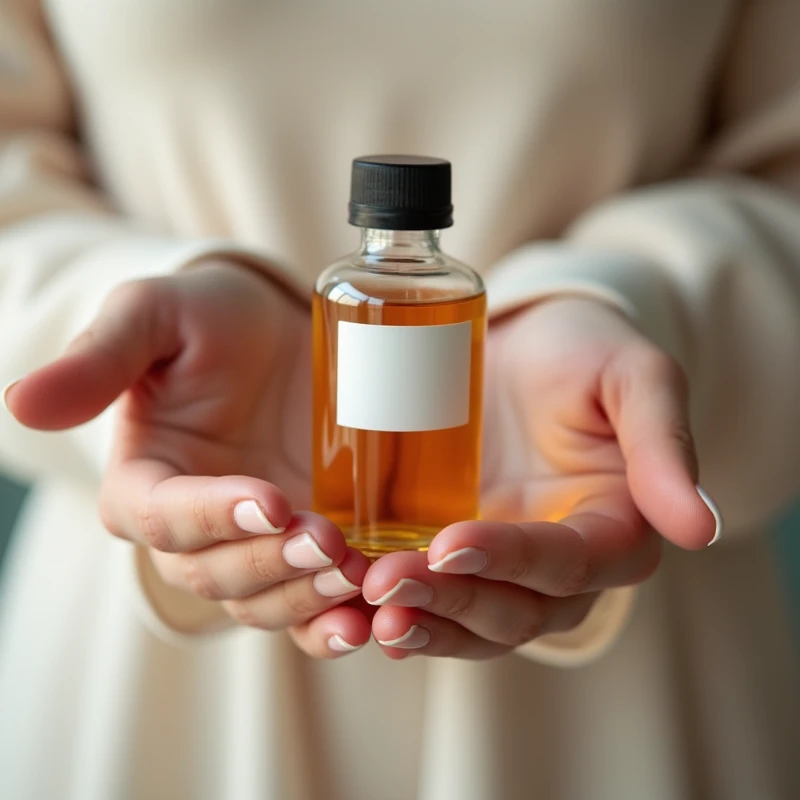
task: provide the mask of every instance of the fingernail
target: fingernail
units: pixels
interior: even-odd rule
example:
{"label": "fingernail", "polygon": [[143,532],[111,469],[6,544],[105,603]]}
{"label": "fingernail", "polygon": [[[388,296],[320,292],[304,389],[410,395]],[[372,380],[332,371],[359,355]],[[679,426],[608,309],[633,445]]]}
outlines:
{"label": "fingernail", "polygon": [[393,588],[375,601],[367,601],[374,605],[385,605],[389,604],[408,607],[419,607],[427,605],[433,599],[433,591],[432,587],[416,580],[403,578]]}
{"label": "fingernail", "polygon": [[317,593],[326,597],[335,597],[351,593],[361,588],[354,584],[346,578],[339,568],[335,568],[314,574],[313,585]]}
{"label": "fingernail", "polygon": [[246,500],[238,503],[234,508],[234,519],[237,525],[243,530],[250,533],[259,534],[279,534],[284,532],[285,527],[277,527],[272,524],[266,516],[258,503],[253,500]]}
{"label": "fingernail", "polygon": [[431,571],[458,574],[477,574],[485,568],[488,562],[487,552],[476,548],[468,547],[451,552],[438,561],[428,567]]}
{"label": "fingernail", "polygon": [[724,522],[720,511],[716,504],[704,489],[698,485],[696,488],[699,495],[714,516],[716,524],[714,536],[707,546],[711,546],[722,537],[724,530]]}
{"label": "fingernail", "polygon": [[7,399],[8,395],[13,388],[21,381],[21,379],[17,379],[12,381],[6,385],[2,392],[2,397],[3,403],[6,409],[11,413],[8,404]]}
{"label": "fingernail", "polygon": [[427,645],[431,639],[431,634],[427,629],[414,624],[404,635],[392,640],[378,640],[378,643],[383,646],[394,647],[401,649],[418,649]]}
{"label": "fingernail", "polygon": [[328,639],[328,647],[332,650],[338,652],[347,653],[354,652],[362,648],[365,645],[355,645],[351,644],[345,640],[339,635],[335,634]]}
{"label": "fingernail", "polygon": [[283,557],[287,564],[298,569],[314,569],[333,565],[332,559],[325,554],[314,539],[309,533],[303,533],[289,539],[282,548]]}

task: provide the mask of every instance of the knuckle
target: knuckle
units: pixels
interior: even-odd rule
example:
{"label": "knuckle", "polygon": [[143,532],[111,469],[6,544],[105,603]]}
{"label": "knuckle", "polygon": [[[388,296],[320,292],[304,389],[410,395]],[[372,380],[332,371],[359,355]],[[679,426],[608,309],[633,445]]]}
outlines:
{"label": "knuckle", "polygon": [[541,635],[543,631],[543,619],[539,609],[537,609],[528,615],[521,615],[516,618],[509,620],[509,624],[503,627],[495,639],[497,643],[511,648],[518,647],[531,641]]}
{"label": "knuckle", "polygon": [[577,560],[568,566],[553,584],[550,594],[556,597],[567,597],[585,592],[591,584],[593,573],[585,548]]}
{"label": "knuckle", "polygon": [[210,600],[220,600],[225,596],[200,557],[193,553],[186,553],[179,556],[186,584],[191,591],[202,598]]}
{"label": "knuckle", "polygon": [[530,566],[526,559],[522,558],[516,558],[510,566],[509,575],[509,582],[514,583],[522,582],[528,575],[530,571]]}
{"label": "knuckle", "polygon": [[476,592],[472,589],[464,589],[466,590],[456,592],[451,596],[447,597],[441,606],[441,615],[451,619],[462,619],[470,616],[474,610],[476,601]]}
{"label": "knuckle", "polygon": [[250,602],[240,599],[222,601],[222,605],[227,614],[241,625],[269,630],[259,618]]}
{"label": "knuckle", "polygon": [[267,556],[261,545],[263,540],[257,539],[248,539],[242,552],[247,573],[260,584],[271,585],[280,581],[281,566],[276,560]]}
{"label": "knuckle", "polygon": [[156,508],[151,499],[143,505],[139,515],[138,525],[144,542],[151,548],[164,552],[176,552],[177,550],[173,537],[162,515]]}
{"label": "knuckle", "polygon": [[586,592],[594,578],[594,571],[587,543],[579,530],[579,525],[575,524],[563,533],[570,536],[569,556],[545,592],[548,596],[559,597],[566,597]]}
{"label": "knuckle", "polygon": [[319,601],[303,590],[303,585],[298,585],[294,583],[283,583],[283,600],[291,615],[293,621],[303,621],[312,617],[319,613],[318,602]]}

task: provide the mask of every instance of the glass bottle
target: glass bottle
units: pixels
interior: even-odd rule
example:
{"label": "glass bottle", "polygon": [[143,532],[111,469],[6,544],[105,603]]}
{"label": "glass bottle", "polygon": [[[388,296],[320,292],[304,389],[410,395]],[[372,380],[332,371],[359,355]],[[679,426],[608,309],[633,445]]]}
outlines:
{"label": "glass bottle", "polygon": [[439,231],[452,225],[451,165],[445,160],[408,156],[374,156],[354,160],[349,222],[362,228],[361,249],[330,266],[318,277],[313,302],[314,390],[313,447],[313,508],[336,523],[344,532],[348,543],[373,558],[400,549],[425,550],[443,526],[478,516],[486,299],[482,280],[476,272],[441,252]]}

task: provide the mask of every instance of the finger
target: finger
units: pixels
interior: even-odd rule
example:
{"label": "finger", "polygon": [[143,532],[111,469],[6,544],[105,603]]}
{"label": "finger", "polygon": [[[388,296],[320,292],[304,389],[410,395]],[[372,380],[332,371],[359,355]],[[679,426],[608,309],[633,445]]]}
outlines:
{"label": "finger", "polygon": [[403,659],[411,655],[425,655],[437,657],[456,657],[466,659],[484,659],[499,656],[510,652],[512,648],[483,639],[454,622],[417,609],[398,607],[386,607],[379,609],[372,622],[372,634],[387,656],[395,660]]}
{"label": "finger", "polygon": [[111,294],[90,326],[73,341],[62,357],[21,379],[7,390],[5,399],[10,412],[25,426],[42,430],[60,430],[81,424],[97,416],[121,394],[136,383],[155,362],[161,362],[177,354],[181,346],[174,315],[170,311],[171,295],[168,282],[162,278],[124,284]]}
{"label": "finger", "polygon": [[464,575],[445,575],[429,572],[424,554],[407,552],[387,555],[373,564],[364,580],[363,593],[368,602],[382,607],[395,606],[422,608],[428,612],[453,621],[480,637],[504,646],[515,647],[525,643],[546,632],[571,629],[585,617],[597,596],[589,594],[566,598],[547,597],[514,584]]}
{"label": "finger", "polygon": [[274,585],[322,570],[326,573],[318,588],[332,597],[353,591],[354,587],[344,579],[342,574],[331,568],[341,564],[347,553],[344,537],[333,524],[324,518],[309,512],[295,514],[283,535],[252,536],[240,541],[222,543],[191,552],[175,553],[151,551],[151,557],[163,580],[174,587],[189,591],[211,600],[241,599],[257,594]]}
{"label": "finger", "polygon": [[229,614],[242,624],[270,631],[274,631],[304,624],[325,611],[360,593],[363,579],[370,562],[362,553],[349,548],[339,566],[310,575],[279,583],[255,595],[243,599],[223,601],[223,605]]}
{"label": "finger", "polygon": [[[180,552],[200,549],[225,540],[244,539],[253,534],[281,534],[291,519],[291,506],[282,491],[268,482],[245,476],[210,477],[180,475],[175,468],[161,461],[150,459],[136,459],[119,463],[111,467],[101,489],[99,508],[103,524],[113,534],[165,552]],[[336,527],[322,522],[320,517],[317,524],[335,531]]]}
{"label": "finger", "polygon": [[288,629],[289,634],[297,646],[312,658],[338,658],[361,649],[369,641],[371,633],[370,621],[364,613],[351,605],[343,605],[323,612],[306,623]]}
{"label": "finger", "polygon": [[694,441],[690,431],[687,382],[681,369],[667,356],[655,348],[638,346],[626,349],[610,363],[603,376],[601,392],[603,405],[616,432],[627,467],[628,480],[636,505],[653,527],[675,544],[688,549],[696,549],[712,543],[722,534],[722,519],[712,502],[706,502],[697,487],[698,469]]}
{"label": "finger", "polygon": [[443,574],[477,575],[495,581],[504,581],[551,596],[564,597],[640,582],[653,573],[661,558],[661,539],[632,508],[629,514],[612,516],[602,497],[594,497],[576,506],[577,511],[559,523],[537,522],[515,524],[485,521],[468,521],[449,526],[435,537],[427,554],[431,572]]}

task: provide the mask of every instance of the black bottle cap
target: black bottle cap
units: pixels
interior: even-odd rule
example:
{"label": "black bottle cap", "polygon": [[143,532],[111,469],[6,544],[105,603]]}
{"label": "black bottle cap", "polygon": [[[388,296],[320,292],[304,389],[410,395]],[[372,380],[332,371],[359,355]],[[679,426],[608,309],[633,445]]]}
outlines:
{"label": "black bottle cap", "polygon": [[394,230],[436,230],[453,225],[451,197],[451,165],[447,160],[418,156],[388,156],[367,156],[355,159],[352,168],[351,198],[349,205],[349,222],[355,226]]}

